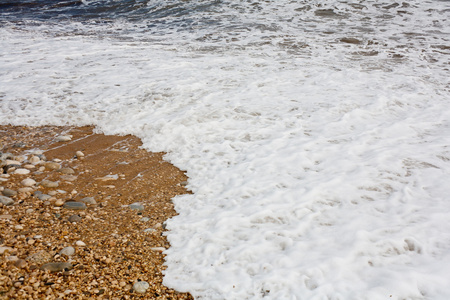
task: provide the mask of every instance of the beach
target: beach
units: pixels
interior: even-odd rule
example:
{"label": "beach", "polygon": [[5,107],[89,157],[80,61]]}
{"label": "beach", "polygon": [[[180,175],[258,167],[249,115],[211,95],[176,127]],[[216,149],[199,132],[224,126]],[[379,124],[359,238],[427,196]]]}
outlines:
{"label": "beach", "polygon": [[191,295],[179,293],[162,285],[164,269],[164,251],[170,246],[164,235],[165,220],[175,215],[171,199],[177,195],[189,193],[184,187],[187,177],[183,172],[163,160],[163,153],[150,153],[140,148],[142,142],[134,136],[117,136],[95,133],[92,126],[76,127],[64,126],[60,127],[52,126],[33,127],[2,125],[0,129],[0,153],[2,157],[2,166],[0,178],[0,194],[3,198],[0,207],[0,299],[129,299],[139,297],[146,299],[192,299]]}

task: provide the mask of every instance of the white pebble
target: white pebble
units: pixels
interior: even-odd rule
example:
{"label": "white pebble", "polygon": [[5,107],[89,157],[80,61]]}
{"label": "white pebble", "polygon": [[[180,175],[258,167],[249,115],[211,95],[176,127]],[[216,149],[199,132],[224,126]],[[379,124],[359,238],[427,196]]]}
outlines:
{"label": "white pebble", "polygon": [[64,142],[69,141],[73,138],[72,137],[71,135],[63,135],[56,137],[56,139],[55,140],[59,142]]}
{"label": "white pebble", "polygon": [[76,151],[76,156],[79,157],[84,157],[85,156],[83,152],[79,151]]}
{"label": "white pebble", "polygon": [[147,282],[143,281],[139,281],[135,283],[134,282],[133,289],[134,291],[141,294],[145,293],[150,286]]}
{"label": "white pebble", "polygon": [[34,186],[36,183],[36,181],[30,178],[27,178],[21,181],[21,183],[22,185],[27,187]]}
{"label": "white pebble", "polygon": [[21,165],[21,163],[19,161],[15,160],[11,160],[7,159],[6,161],[6,165]]}
{"label": "white pebble", "polygon": [[77,246],[81,246],[79,247],[86,246],[86,244],[82,241],[80,240],[75,243],[76,245]]}
{"label": "white pebble", "polygon": [[30,170],[22,168],[18,168],[20,169],[16,169],[14,172],[14,174],[21,174],[19,175],[29,174],[30,172]]}
{"label": "white pebble", "polygon": [[40,158],[36,156],[32,156],[29,161],[30,161],[30,163],[34,164],[38,164],[40,162]]}

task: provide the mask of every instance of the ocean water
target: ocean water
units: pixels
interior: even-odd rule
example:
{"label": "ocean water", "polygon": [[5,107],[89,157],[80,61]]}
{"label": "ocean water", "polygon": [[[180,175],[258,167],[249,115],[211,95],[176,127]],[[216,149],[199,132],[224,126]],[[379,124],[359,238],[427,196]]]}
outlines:
{"label": "ocean water", "polygon": [[106,134],[134,134],[142,138],[146,150],[167,152],[166,159],[188,173],[188,186],[195,194],[173,198],[179,215],[167,221],[167,235],[172,247],[167,250],[165,284],[180,291],[187,291],[199,299],[450,299],[450,1],[389,1],[281,0],[277,1],[87,0],[79,1],[7,0],[0,3],[0,123],[21,125],[66,124],[78,125],[93,124]]}

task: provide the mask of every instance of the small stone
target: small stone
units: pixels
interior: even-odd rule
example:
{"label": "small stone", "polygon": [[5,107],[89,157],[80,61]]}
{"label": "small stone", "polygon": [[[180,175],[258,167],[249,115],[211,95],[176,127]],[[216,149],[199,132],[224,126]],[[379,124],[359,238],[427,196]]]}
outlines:
{"label": "small stone", "polygon": [[38,193],[37,198],[41,200],[41,201],[45,201],[50,199],[51,198],[53,197],[47,194],[41,194],[43,193],[39,194]]}
{"label": "small stone", "polygon": [[48,188],[55,188],[59,186],[59,183],[57,182],[52,181],[48,180],[42,180],[40,184],[40,185],[45,187]]}
{"label": "small stone", "polygon": [[11,252],[13,251],[13,248],[9,247],[1,246],[0,249],[0,255],[3,255],[6,251]]}
{"label": "small stone", "polygon": [[23,168],[18,168],[20,169],[16,169],[14,172],[14,174],[22,175],[29,174],[30,172],[30,170]]}
{"label": "small stone", "polygon": [[64,203],[63,207],[67,209],[78,210],[83,210],[87,208],[86,204],[81,202],[69,201]]}
{"label": "small stone", "polygon": [[7,188],[5,188],[2,192],[3,195],[7,197],[11,197],[17,195],[17,191],[12,190]]}
{"label": "small stone", "polygon": [[40,158],[36,156],[32,156],[29,161],[30,163],[34,164],[38,164],[40,162]]}
{"label": "small stone", "polygon": [[139,220],[142,222],[147,222],[151,219],[147,217],[143,217]]}
{"label": "small stone", "polygon": [[75,252],[75,248],[74,248],[70,246],[64,248],[60,251],[60,255],[72,256]]}
{"label": "small stone", "polygon": [[54,139],[58,142],[64,142],[71,141],[72,137],[71,135],[61,135],[57,137]]}
{"label": "small stone", "polygon": [[82,247],[87,245],[82,241],[80,240],[75,243],[77,247],[78,246]]}
{"label": "small stone", "polygon": [[130,204],[129,207],[130,209],[135,210],[140,210],[138,211],[144,210],[144,207],[141,203],[137,202],[136,203]]}
{"label": "small stone", "polygon": [[22,179],[21,183],[23,186],[30,187],[35,185],[36,183],[36,181],[30,178],[27,178],[23,180]]}
{"label": "small stone", "polygon": [[21,225],[16,225],[13,227],[17,230],[22,230],[23,228],[23,226]]}
{"label": "small stone", "polygon": [[27,244],[32,245],[37,241],[33,239],[29,239],[27,242]]}
{"label": "small stone", "polygon": [[71,182],[76,180],[77,178],[77,176],[73,175],[62,175],[60,176],[61,180],[62,180]]}
{"label": "small stone", "polygon": [[27,213],[25,214],[30,214],[34,212],[34,209],[30,208],[25,211]]}
{"label": "small stone", "polygon": [[152,228],[148,228],[144,229],[144,232],[147,233],[151,233],[156,232],[156,229]]}
{"label": "small stone", "polygon": [[36,166],[31,164],[27,164],[23,166],[25,168],[31,170],[29,169],[34,169],[35,167]]}
{"label": "small stone", "polygon": [[21,187],[23,188],[19,188],[18,191],[20,193],[24,193],[33,192],[34,189],[31,187]]}
{"label": "small stone", "polygon": [[52,272],[57,272],[67,270],[71,270],[73,267],[71,263],[65,262],[54,262],[52,263],[48,263],[44,264],[41,268],[41,270],[48,270]]}
{"label": "small stone", "polygon": [[12,220],[12,215],[11,215],[3,214],[5,215],[0,215],[0,220]]}
{"label": "small stone", "polygon": [[20,259],[16,256],[14,255],[10,255],[12,256],[9,256],[5,259],[9,262],[15,262]]}
{"label": "small stone", "polygon": [[1,196],[0,194],[0,203],[1,203],[6,206],[12,205],[14,202],[14,200],[8,197],[4,196]]}
{"label": "small stone", "polygon": [[26,157],[22,155],[17,155],[19,156],[14,156],[14,160],[19,162],[21,163],[26,160]]}
{"label": "small stone", "polygon": [[62,168],[58,170],[60,172],[64,174],[70,175],[75,173],[75,171],[71,168]]}
{"label": "small stone", "polygon": [[57,199],[54,204],[56,207],[60,207],[64,205],[64,201],[61,199]]}
{"label": "small stone", "polygon": [[78,158],[83,157],[85,156],[83,152],[79,151],[76,151],[76,155]]}
{"label": "small stone", "polygon": [[144,294],[150,286],[146,281],[139,281],[133,284],[133,290],[138,293]]}
{"label": "small stone", "polygon": [[77,215],[73,215],[69,217],[68,220],[68,221],[74,223],[79,222],[83,219],[79,216]]}
{"label": "small stone", "polygon": [[58,193],[55,191],[50,191],[47,193],[51,196],[54,196]]}
{"label": "small stone", "polygon": [[46,168],[52,170],[57,170],[61,168],[61,165],[59,163],[55,162],[46,162],[42,165]]}
{"label": "small stone", "polygon": [[9,166],[10,165],[20,166],[21,164],[22,163],[16,160],[12,160],[8,159],[7,158],[6,163],[5,165]]}
{"label": "small stone", "polygon": [[80,201],[87,204],[97,204],[96,200],[92,197],[86,197],[80,200]]}
{"label": "small stone", "polygon": [[33,263],[40,264],[49,262],[52,258],[52,255],[49,253],[43,250],[41,250],[27,257],[27,260]]}

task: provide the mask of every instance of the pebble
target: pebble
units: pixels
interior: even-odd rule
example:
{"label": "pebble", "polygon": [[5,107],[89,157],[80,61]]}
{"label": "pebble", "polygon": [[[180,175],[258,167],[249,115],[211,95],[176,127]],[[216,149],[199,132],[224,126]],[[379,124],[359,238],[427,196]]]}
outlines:
{"label": "pebble", "polygon": [[96,199],[95,201],[94,197],[86,197],[80,200],[80,201],[87,204],[97,204]]}
{"label": "pebble", "polygon": [[23,186],[30,187],[35,185],[36,183],[36,181],[30,178],[27,178],[23,180],[22,179],[21,183]]}
{"label": "pebble", "polygon": [[7,167],[9,165],[16,165],[20,166],[21,164],[19,161],[15,160],[13,160],[7,159],[6,162]]}
{"label": "pebble", "polygon": [[73,215],[69,217],[68,220],[70,222],[75,222],[73,223],[78,222],[79,222],[83,219],[79,216],[77,215]]}
{"label": "pebble", "polygon": [[83,152],[79,151],[76,151],[76,155],[78,158],[83,157],[85,156]]}
{"label": "pebble", "polygon": [[29,161],[30,163],[34,164],[38,164],[40,162],[40,158],[36,156],[32,156]]}
{"label": "pebble", "polygon": [[71,263],[65,262],[54,262],[52,263],[48,263],[44,264],[41,268],[41,270],[48,270],[52,272],[55,272],[67,270],[71,270],[73,267]]}
{"label": "pebble", "polygon": [[18,168],[20,169],[16,169],[14,172],[14,174],[22,175],[29,174],[30,172],[30,170],[23,168]]}
{"label": "pebble", "polygon": [[4,215],[0,215],[0,220],[3,220],[1,219],[6,220],[12,220],[12,215],[2,214]]}
{"label": "pebble", "polygon": [[86,204],[81,202],[69,201],[64,203],[63,207],[67,209],[78,210],[83,210],[87,208]]}
{"label": "pebble", "polygon": [[141,203],[137,202],[136,203],[130,204],[129,207],[130,209],[135,210],[144,210],[144,206]]}
{"label": "pebble", "polygon": [[143,217],[139,220],[142,222],[147,222],[151,219],[147,217]]}
{"label": "pebble", "polygon": [[14,262],[14,266],[16,266],[18,268],[25,268],[27,266],[27,262],[23,259],[19,259]]}
{"label": "pebble", "polygon": [[82,241],[80,240],[75,243],[76,245],[82,247],[87,245]]}
{"label": "pebble", "polygon": [[40,199],[41,201],[45,201],[48,200],[53,196],[51,196],[47,194],[41,194],[43,193],[39,194],[38,193],[37,198]]}
{"label": "pebble", "polygon": [[71,168],[62,168],[58,170],[60,172],[64,174],[70,175],[75,173],[75,171]]}
{"label": "pebble", "polygon": [[144,294],[150,286],[146,281],[139,281],[133,284],[133,290],[138,293]]}
{"label": "pebble", "polygon": [[54,204],[56,207],[60,207],[64,205],[64,201],[61,199],[57,199]]}
{"label": "pebble", "polygon": [[49,253],[43,250],[41,250],[29,256],[28,256],[26,260],[30,261],[30,262],[38,264],[45,263],[49,262],[52,258],[52,255]]}
{"label": "pebble", "polygon": [[58,142],[62,142],[71,141],[72,137],[71,135],[61,135],[57,137],[54,139]]}
{"label": "pebble", "polygon": [[147,233],[151,233],[156,232],[156,229],[152,228],[148,228],[144,229],[144,232]]}
{"label": "pebble", "polygon": [[59,186],[59,183],[57,182],[52,181],[48,180],[42,180],[40,184],[40,185],[45,187],[48,188],[55,188]]}
{"label": "pebble", "polygon": [[31,164],[27,164],[23,166],[24,168],[29,169],[34,169],[35,167],[35,166]]}
{"label": "pebble", "polygon": [[55,162],[46,162],[42,165],[46,168],[52,170],[57,170],[61,168],[61,165],[59,163]]}
{"label": "pebble", "polygon": [[14,202],[14,200],[8,197],[4,196],[1,196],[0,194],[0,203],[1,203],[6,206],[12,205]]}
{"label": "pebble", "polygon": [[77,176],[71,175],[62,175],[60,176],[61,180],[68,181],[75,181],[77,178]]}
{"label": "pebble", "polygon": [[61,255],[72,256],[75,252],[75,248],[74,248],[70,246],[63,248],[60,252],[59,254]]}
{"label": "pebble", "polygon": [[5,188],[2,192],[3,195],[7,197],[11,197],[17,195],[17,191],[12,190],[7,188]]}
{"label": "pebble", "polygon": [[25,211],[27,214],[30,214],[34,212],[34,209],[30,208]]}
{"label": "pebble", "polygon": [[1,246],[0,249],[0,255],[4,254],[6,251],[11,252],[13,251],[13,248],[9,247]]}
{"label": "pebble", "polygon": [[58,193],[55,191],[50,191],[47,193],[51,196],[54,196]]}
{"label": "pebble", "polygon": [[21,225],[15,225],[15,227],[13,227],[17,230],[22,230],[24,227]]}
{"label": "pebble", "polygon": [[33,188],[31,187],[22,187],[24,188],[19,188],[18,191],[19,193],[23,193],[32,192],[33,190]]}

